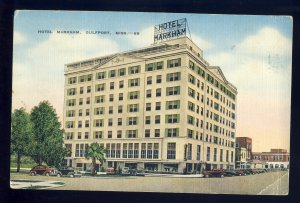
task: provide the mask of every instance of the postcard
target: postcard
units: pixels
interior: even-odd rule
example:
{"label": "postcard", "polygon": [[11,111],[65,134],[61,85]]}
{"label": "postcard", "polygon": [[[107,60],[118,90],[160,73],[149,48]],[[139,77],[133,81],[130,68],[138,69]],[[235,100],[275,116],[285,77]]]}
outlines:
{"label": "postcard", "polygon": [[15,189],[109,191],[136,192],[262,195],[287,195],[289,191],[292,48],[293,19],[289,16],[212,15],[208,14],[139,12],[53,11],[17,10],[14,16],[13,59],[12,127],[11,141],[10,186]]}

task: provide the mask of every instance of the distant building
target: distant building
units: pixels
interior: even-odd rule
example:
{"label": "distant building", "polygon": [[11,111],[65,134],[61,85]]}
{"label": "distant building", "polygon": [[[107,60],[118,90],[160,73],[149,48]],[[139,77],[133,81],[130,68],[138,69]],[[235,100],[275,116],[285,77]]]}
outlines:
{"label": "distant building", "polygon": [[235,158],[236,164],[235,168],[239,169],[242,168],[246,168],[246,155],[247,151],[246,148],[242,147],[239,147],[237,143],[236,148],[236,156]]}
{"label": "distant building", "polygon": [[[236,153],[238,153],[238,155],[236,155],[236,159],[237,157],[242,155],[241,152],[241,151],[243,147],[246,151],[246,155],[245,160],[244,162],[238,161],[236,161],[236,165],[237,169],[239,167],[246,168],[250,168],[250,163],[252,160],[252,139],[248,137],[236,137]],[[241,164],[243,165],[240,165]]]}
{"label": "distant building", "polygon": [[286,149],[271,149],[270,152],[253,152],[253,161],[260,161],[264,164],[263,168],[275,169],[278,168],[289,168],[290,154],[291,153],[288,153]]}

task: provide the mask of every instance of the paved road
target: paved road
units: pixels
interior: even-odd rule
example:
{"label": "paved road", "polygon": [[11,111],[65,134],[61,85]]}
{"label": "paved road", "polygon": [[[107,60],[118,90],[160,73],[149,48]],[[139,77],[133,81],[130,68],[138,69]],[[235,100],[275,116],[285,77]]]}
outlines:
{"label": "paved road", "polygon": [[186,178],[162,177],[93,177],[71,178],[66,178],[50,177],[22,175],[12,174],[11,179],[22,179],[26,178],[40,180],[38,179],[62,181],[66,183],[65,186],[58,188],[53,188],[53,190],[79,190],[102,191],[123,191],[146,192],[157,192],[180,193],[199,193],[222,194],[231,194],[274,195],[288,195],[288,172],[272,172],[247,176],[218,178]]}

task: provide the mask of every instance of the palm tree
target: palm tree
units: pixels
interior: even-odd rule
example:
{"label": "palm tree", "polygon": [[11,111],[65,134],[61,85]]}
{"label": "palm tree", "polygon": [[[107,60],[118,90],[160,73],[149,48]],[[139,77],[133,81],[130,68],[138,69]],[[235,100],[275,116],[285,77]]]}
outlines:
{"label": "palm tree", "polygon": [[91,158],[92,159],[92,163],[91,174],[94,175],[96,174],[96,160],[105,160],[105,150],[102,146],[101,148],[98,143],[92,143],[88,148],[88,150],[86,156],[87,159]]}

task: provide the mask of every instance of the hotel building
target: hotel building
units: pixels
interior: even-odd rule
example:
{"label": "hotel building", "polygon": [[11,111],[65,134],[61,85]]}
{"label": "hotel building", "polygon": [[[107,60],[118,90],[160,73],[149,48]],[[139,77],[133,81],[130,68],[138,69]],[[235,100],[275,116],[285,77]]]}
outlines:
{"label": "hotel building", "polygon": [[[96,142],[106,149],[106,161],[104,167],[113,167],[117,168],[126,166],[142,168],[152,171],[188,173],[199,171],[203,169],[222,168],[234,168],[235,160],[236,112],[236,101],[237,89],[227,80],[219,67],[209,65],[203,58],[203,51],[187,37],[183,37],[154,44],[148,47],[72,63],[65,65],[65,84],[64,113],[65,145],[72,152],[66,159],[68,164],[83,170],[87,169],[92,162],[84,157],[89,144]],[[99,162],[96,163],[99,171]]]}

